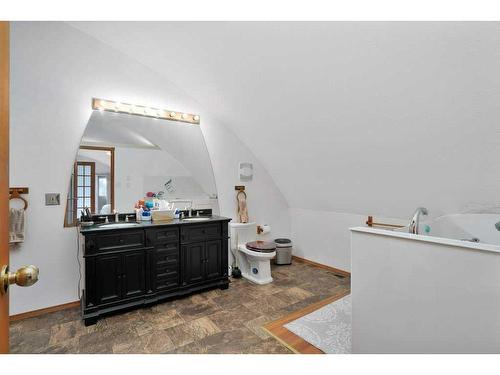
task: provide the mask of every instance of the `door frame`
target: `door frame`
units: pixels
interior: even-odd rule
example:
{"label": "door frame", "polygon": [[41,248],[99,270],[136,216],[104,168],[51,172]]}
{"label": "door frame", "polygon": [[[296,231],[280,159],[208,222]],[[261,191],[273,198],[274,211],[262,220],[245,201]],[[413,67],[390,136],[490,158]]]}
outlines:
{"label": "door frame", "polygon": [[[9,264],[9,245],[8,226],[9,204],[9,88],[10,82],[9,78],[10,68],[10,37],[9,33],[10,25],[8,21],[0,21],[0,266]],[[9,353],[9,293],[0,294],[0,353]]]}

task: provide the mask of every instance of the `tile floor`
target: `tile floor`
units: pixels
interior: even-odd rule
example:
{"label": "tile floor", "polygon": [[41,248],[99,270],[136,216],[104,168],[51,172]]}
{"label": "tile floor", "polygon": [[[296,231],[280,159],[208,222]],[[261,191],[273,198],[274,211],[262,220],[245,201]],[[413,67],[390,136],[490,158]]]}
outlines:
{"label": "tile floor", "polygon": [[106,317],[93,326],[85,327],[81,319],[79,309],[70,309],[10,323],[10,353],[262,353],[292,353],[260,328],[264,324],[326,298],[350,289],[350,279],[339,277],[329,271],[294,261],[292,266],[273,266],[274,283],[262,286],[252,284],[243,279],[233,279],[228,290],[213,290],[156,305]]}

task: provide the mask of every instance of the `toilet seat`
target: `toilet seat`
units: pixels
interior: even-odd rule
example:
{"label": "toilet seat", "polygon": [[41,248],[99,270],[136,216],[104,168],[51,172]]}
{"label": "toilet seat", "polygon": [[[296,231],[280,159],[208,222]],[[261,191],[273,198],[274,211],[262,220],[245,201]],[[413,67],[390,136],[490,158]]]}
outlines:
{"label": "toilet seat", "polygon": [[276,247],[275,243],[271,242],[267,242],[259,240],[246,243],[245,247],[248,250],[260,253],[271,253],[275,251]]}

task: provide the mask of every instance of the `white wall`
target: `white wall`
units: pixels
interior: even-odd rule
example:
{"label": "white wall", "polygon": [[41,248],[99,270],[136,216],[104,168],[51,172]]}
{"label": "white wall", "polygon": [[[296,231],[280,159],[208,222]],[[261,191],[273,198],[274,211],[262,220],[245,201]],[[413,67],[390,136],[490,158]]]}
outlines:
{"label": "white wall", "polygon": [[[351,272],[351,237],[349,228],[360,226],[364,226],[367,219],[367,215],[352,214],[297,208],[290,208],[291,228],[293,238],[294,254],[301,257],[347,271]],[[376,221],[392,224],[396,224],[407,225],[409,220],[403,220],[391,218],[377,217]]]}
{"label": "white wall", "polygon": [[297,208],[290,208],[290,213],[292,224],[294,254],[301,257],[347,271],[351,271],[350,246],[350,234],[348,228],[355,226],[362,226],[366,220],[366,216]]}
{"label": "white wall", "polygon": [[[500,252],[482,250],[434,243],[439,239],[418,240],[361,232],[352,232],[352,276],[351,283],[352,305],[352,353],[500,353]],[[489,245],[469,244],[478,247]]]}
{"label": "white wall", "polygon": [[[344,218],[342,213],[408,218],[416,207],[425,206],[434,214],[459,212],[472,206],[486,207],[499,204],[500,168],[500,140],[498,104],[500,100],[500,22],[212,22],[96,23],[86,22],[76,26],[139,60],[159,73],[168,76],[227,121],[238,136],[264,164],[291,207],[317,210],[317,215]],[[319,242],[333,238],[330,231],[339,232],[339,241],[347,235],[347,226],[341,229],[336,218],[330,224],[318,223],[326,229]],[[300,251],[306,256],[317,257],[318,248],[303,243]],[[302,223],[314,220],[314,216],[296,211],[292,220]],[[292,235],[298,242],[310,235],[307,231],[296,232],[304,227],[296,225]],[[330,259],[344,263],[348,247],[337,248],[341,254]],[[170,45],[168,50],[157,50],[157,45]]]}
{"label": "white wall", "polygon": [[249,197],[249,211],[253,220],[272,224],[275,236],[289,236],[290,223],[287,203],[266,171],[245,145],[226,127],[196,102],[169,81],[112,48],[65,24],[46,22],[11,22],[11,94],[10,185],[30,187],[26,242],[11,251],[11,269],[26,264],[34,264],[40,267],[40,281],[31,288],[12,288],[10,313],[15,314],[77,300],[78,265],[76,259],[76,229],[63,229],[64,206],[44,206],[44,192],[60,192],[62,197],[66,196],[71,167],[82,135],[91,113],[90,105],[92,96],[174,109],[201,114],[203,131],[212,161],[222,215],[235,217],[234,185],[238,184],[237,171],[238,160],[254,162],[255,171],[254,180],[247,184]]}
{"label": "white wall", "polygon": [[[417,206],[423,205],[436,212],[455,212],[472,202],[491,204],[499,201],[496,187],[500,181],[497,173],[491,173],[500,166],[497,152],[500,139],[498,105],[500,101],[500,22],[198,22],[108,23],[82,22],[74,25],[136,58],[159,73],[170,77],[200,101],[220,114],[265,165],[291,207],[361,214],[369,213],[391,217],[408,217]],[[171,46],[167,50],[157,49],[158,44]]]}

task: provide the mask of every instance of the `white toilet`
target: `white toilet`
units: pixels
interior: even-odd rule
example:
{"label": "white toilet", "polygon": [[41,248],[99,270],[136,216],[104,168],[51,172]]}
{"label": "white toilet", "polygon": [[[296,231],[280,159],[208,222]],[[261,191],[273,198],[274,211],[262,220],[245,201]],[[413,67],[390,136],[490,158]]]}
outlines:
{"label": "white toilet", "polygon": [[260,241],[256,241],[256,223],[229,223],[231,240],[231,248],[235,256],[237,256],[238,265],[242,273],[242,276],[248,280],[257,284],[267,284],[273,281],[271,274],[270,260],[276,255],[275,247],[274,243]]}

